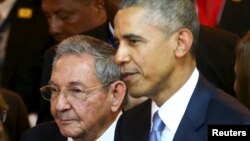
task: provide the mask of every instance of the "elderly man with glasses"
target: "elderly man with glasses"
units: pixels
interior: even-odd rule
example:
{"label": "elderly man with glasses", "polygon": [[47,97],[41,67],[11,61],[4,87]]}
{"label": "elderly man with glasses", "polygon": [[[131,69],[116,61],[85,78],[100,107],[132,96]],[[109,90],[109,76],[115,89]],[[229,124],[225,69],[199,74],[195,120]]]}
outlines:
{"label": "elderly man with glasses", "polygon": [[91,37],[80,35],[76,35],[65,40],[59,44],[56,52],[56,56],[53,63],[51,79],[47,85],[41,88],[41,92],[44,99],[49,100],[51,105],[51,112],[55,120],[56,124],[48,123],[38,125],[23,135],[21,141],[34,141],[55,140],[60,141],[67,140],[101,141],[114,140],[115,129],[117,120],[121,113],[122,107],[125,101],[126,89],[125,83],[119,79],[121,79],[119,66],[114,63],[114,59],[115,50],[103,41],[98,40]]}

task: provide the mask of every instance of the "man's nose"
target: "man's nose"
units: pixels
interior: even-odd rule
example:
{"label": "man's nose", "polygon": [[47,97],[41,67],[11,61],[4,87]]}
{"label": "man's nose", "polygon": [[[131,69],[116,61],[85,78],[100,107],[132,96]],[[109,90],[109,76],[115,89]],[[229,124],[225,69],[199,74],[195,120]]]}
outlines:
{"label": "man's nose", "polygon": [[52,35],[57,34],[61,32],[62,32],[62,21],[59,20],[56,16],[52,16],[49,20],[49,30]]}
{"label": "man's nose", "polygon": [[129,51],[128,47],[127,47],[124,45],[120,43],[116,53],[115,56],[115,62],[120,65],[124,63],[129,61],[130,60]]}
{"label": "man's nose", "polygon": [[63,91],[62,91],[58,94],[58,98],[57,96],[55,100],[54,98],[54,101],[56,105],[55,105],[57,110],[60,111],[62,111],[69,108],[70,106],[69,107],[69,102],[67,98],[68,98],[66,93]]}

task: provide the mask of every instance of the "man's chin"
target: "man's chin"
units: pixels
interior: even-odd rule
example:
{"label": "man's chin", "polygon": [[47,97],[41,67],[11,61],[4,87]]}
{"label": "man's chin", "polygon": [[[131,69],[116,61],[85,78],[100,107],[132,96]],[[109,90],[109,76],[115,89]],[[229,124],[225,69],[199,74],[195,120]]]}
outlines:
{"label": "man's chin", "polygon": [[82,132],[84,131],[77,130],[79,131],[75,130],[78,128],[61,127],[59,127],[60,131],[61,134],[65,137],[69,137],[74,139],[81,138],[81,137],[83,133]]}
{"label": "man's chin", "polygon": [[68,37],[60,36],[53,36],[53,37],[57,43],[59,43]]}

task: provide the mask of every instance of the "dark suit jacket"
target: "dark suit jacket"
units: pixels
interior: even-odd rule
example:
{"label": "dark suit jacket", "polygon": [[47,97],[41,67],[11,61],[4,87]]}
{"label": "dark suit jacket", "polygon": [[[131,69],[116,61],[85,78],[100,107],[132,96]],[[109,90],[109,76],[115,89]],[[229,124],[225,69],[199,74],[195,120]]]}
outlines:
{"label": "dark suit jacket", "polygon": [[[41,0],[17,0],[12,9],[7,19],[10,24],[10,31],[7,43],[6,50],[4,65],[2,71],[2,86],[6,88],[14,91],[18,93],[22,97],[24,101],[27,106],[29,112],[37,112],[39,105],[39,88],[40,84],[43,55],[45,51],[52,43],[51,38],[48,32],[48,25],[46,19],[41,10]],[[21,8],[27,8],[32,11],[32,16],[29,18],[25,18],[21,16],[18,16],[18,11],[23,9]]]}
{"label": "dark suit jacket", "polygon": [[[55,56],[55,51],[57,46],[54,46],[50,48],[45,52],[44,60],[44,64],[42,73],[41,86],[47,85],[51,75],[52,70],[52,66],[53,60]],[[109,28],[108,23],[104,23],[104,24],[86,32],[81,34],[91,36],[96,38],[113,44],[113,36],[110,31]],[[41,105],[38,115],[37,125],[45,121],[49,121],[53,119],[51,114],[50,111],[50,106],[49,102],[45,100],[41,97],[40,102],[40,107]]]}
{"label": "dark suit jacket", "polygon": [[67,141],[67,138],[61,135],[60,131],[58,127],[55,122],[47,122],[36,126],[32,128],[26,132],[21,136],[21,140],[19,141]]}
{"label": "dark suit jacket", "polygon": [[238,36],[232,33],[220,29],[203,26],[201,26],[200,31],[197,51],[196,53],[196,57],[197,67],[201,73],[205,76],[207,80],[211,81],[216,86],[222,89],[231,95],[236,96],[234,89],[235,73],[234,74],[235,54],[235,48],[239,38]]}
{"label": "dark suit jacket", "polygon": [[240,2],[235,2],[232,0],[226,0],[226,1],[221,17],[218,27],[234,33],[242,37],[244,35],[245,35],[248,30],[250,30],[250,1],[248,0],[240,0]]}
{"label": "dark suit jacket", "polygon": [[8,105],[9,108],[8,109],[7,118],[5,122],[3,123],[6,133],[7,133],[10,140],[11,141],[19,141],[20,139],[21,134],[25,132],[26,130],[30,128],[28,117],[27,110],[24,103],[19,95],[13,92],[6,89],[0,88],[0,93]]}
{"label": "dark suit jacket", "polygon": [[[190,100],[186,110],[182,119],[179,125],[175,135],[173,141],[207,141],[207,128],[209,124],[243,124],[250,123],[250,114],[249,110],[240,103],[233,97],[214,87],[201,76],[200,76],[196,87]],[[151,119],[151,101],[149,100],[134,108],[123,113],[118,122],[116,129],[115,141],[148,141],[149,134],[150,130]],[[173,114],[169,116],[174,116]]]}

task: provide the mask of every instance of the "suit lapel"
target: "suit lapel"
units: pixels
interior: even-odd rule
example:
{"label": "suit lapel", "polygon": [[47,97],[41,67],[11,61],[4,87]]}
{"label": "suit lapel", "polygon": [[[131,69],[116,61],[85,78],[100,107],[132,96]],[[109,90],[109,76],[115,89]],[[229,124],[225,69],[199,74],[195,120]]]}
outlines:
{"label": "suit lapel", "polygon": [[185,113],[182,119],[174,137],[173,141],[184,141],[182,140],[189,141],[200,141],[204,140],[204,137],[200,136],[201,135],[205,134],[206,130],[203,130],[206,128],[202,128],[205,121],[208,106],[210,99],[211,96],[209,92],[210,91],[206,86],[205,87],[206,83],[204,79],[201,75],[191,98]]}

